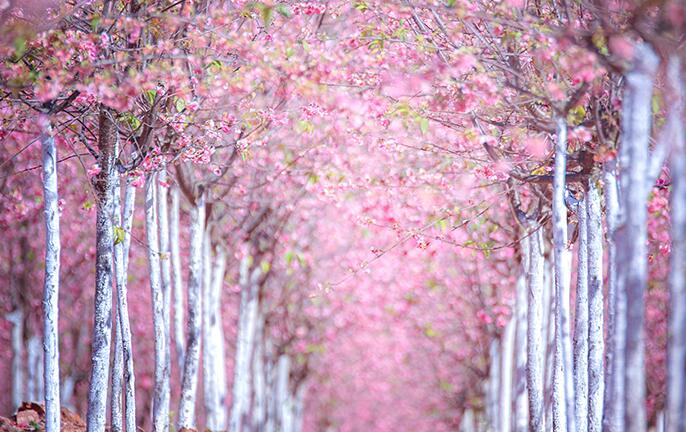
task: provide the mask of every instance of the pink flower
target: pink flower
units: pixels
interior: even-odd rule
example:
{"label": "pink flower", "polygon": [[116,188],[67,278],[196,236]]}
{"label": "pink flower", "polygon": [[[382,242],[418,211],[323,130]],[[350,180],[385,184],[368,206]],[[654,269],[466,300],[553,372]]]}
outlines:
{"label": "pink flower", "polygon": [[88,176],[91,178],[97,175],[101,172],[101,167],[96,163],[97,164],[93,164],[87,171]]}

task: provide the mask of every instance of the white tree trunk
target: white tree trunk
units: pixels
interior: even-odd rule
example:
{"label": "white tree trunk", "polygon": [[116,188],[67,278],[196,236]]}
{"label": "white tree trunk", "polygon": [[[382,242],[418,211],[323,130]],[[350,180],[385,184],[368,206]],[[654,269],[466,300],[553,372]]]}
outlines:
{"label": "white tree trunk", "polygon": [[198,369],[201,344],[202,306],[201,288],[202,284],[202,248],[204,235],[205,215],[205,200],[203,194],[198,199],[191,213],[189,274],[188,287],[188,307],[187,346],[184,361],[184,368],[179,407],[179,415],[178,428],[195,428],[195,409],[198,379]]}
{"label": "white tree trunk", "polygon": [[515,327],[515,320],[512,318],[505,328],[502,336],[501,349],[501,355],[499,393],[499,421],[498,430],[505,432],[512,430],[512,404],[513,400],[512,396],[513,384],[513,361],[514,349]]}
{"label": "white tree trunk", "polygon": [[169,384],[166,366],[167,349],[164,314],[164,297],[161,286],[160,275],[160,255],[158,233],[158,222],[156,212],[157,207],[156,198],[157,176],[153,173],[146,175],[145,192],[145,216],[146,238],[151,295],[153,328],[155,352],[154,388],[153,393],[153,431],[158,432],[168,431],[169,421]]}
{"label": "white tree trunk", "polygon": [[615,239],[620,215],[618,182],[616,172],[616,160],[605,163],[603,180],[604,186],[606,214],[608,252],[608,343],[605,362],[607,370],[605,381],[603,420],[603,430],[610,432],[620,432],[623,424],[624,412],[623,397],[624,393],[624,379],[623,374],[625,359],[624,355],[626,322],[626,300],[624,292],[618,292],[617,281],[617,250]]}
{"label": "white tree trunk", "polygon": [[528,431],[528,409],[526,376],[527,354],[527,281],[525,272],[527,271],[529,258],[529,238],[523,238],[520,242],[523,269],[517,281],[516,291],[515,314],[514,318],[516,323],[515,336],[515,366],[514,389],[514,432],[524,432]]}
{"label": "white tree trunk", "polygon": [[568,376],[571,372],[568,367],[566,357],[568,352],[565,334],[569,335],[568,322],[569,283],[569,251],[567,247],[567,211],[565,203],[567,128],[565,120],[560,118],[557,121],[557,136],[555,150],[555,161],[553,191],[553,230],[555,269],[554,273],[555,287],[555,344],[553,382],[554,391],[553,402],[553,431],[575,430],[572,419],[568,414],[573,414],[573,402],[571,408],[568,403]]}
{"label": "white tree trunk", "polygon": [[112,207],[113,203],[113,189],[115,170],[114,162],[117,151],[117,132],[111,111],[101,106],[99,122],[99,148],[100,152],[99,163],[101,171],[96,177],[94,182],[97,195],[96,236],[96,279],[94,325],[92,337],[91,366],[88,400],[87,432],[100,432],[104,430],[106,421],[110,361],[112,312],[113,241]]}
{"label": "white tree trunk", "polygon": [[[203,323],[205,329],[204,362],[203,387],[205,392],[206,426],[210,431],[222,431],[227,429],[227,418],[225,402],[227,390],[225,364],[224,338],[221,313],[221,296],[226,266],[226,254],[222,247],[218,247],[212,268],[211,281],[207,289],[204,301],[205,306],[204,311],[205,319]],[[209,270],[209,264],[205,268]]]}
{"label": "white tree trunk", "polygon": [[653,81],[658,65],[658,58],[648,45],[640,45],[636,47],[635,65],[625,76],[626,82],[623,105],[621,161],[622,221],[616,233],[617,254],[618,296],[626,292],[626,360],[624,372],[626,390],[624,395],[625,413],[625,425],[621,425],[619,430],[631,432],[645,432],[647,425],[645,399],[646,389],[644,357],[644,297],[647,281],[647,199],[649,191],[647,186],[648,152],[651,133]]}
{"label": "white tree trunk", "polygon": [[57,175],[57,151],[54,139],[51,135],[51,129],[49,125],[41,136],[44,208],[46,236],[45,272],[43,302],[43,322],[44,396],[46,412],[45,422],[46,432],[55,432],[60,430],[60,402],[59,391],[60,387],[59,368],[59,329],[58,325],[59,307],[58,303],[59,293],[60,253],[61,247],[59,221]]}
{"label": "white tree trunk", "polygon": [[24,333],[24,312],[22,307],[18,306],[14,311],[6,315],[6,319],[12,324],[11,336],[12,356],[11,375],[12,373],[12,386],[11,394],[13,409],[17,409],[23,401],[24,395],[24,353],[23,345]]}
{"label": "white tree trunk", "polygon": [[530,430],[534,432],[542,432],[544,428],[544,376],[543,372],[544,344],[542,335],[543,321],[544,258],[543,253],[544,248],[542,228],[537,228],[536,232],[530,237],[529,248],[530,253],[528,275],[528,304],[527,327],[527,383]]}
{"label": "white tree trunk", "polygon": [[589,308],[588,301],[588,250],[586,198],[578,202],[576,209],[579,235],[578,239],[576,299],[574,337],[574,370],[576,431],[583,432],[588,431],[588,312]]}
{"label": "white tree trunk", "polygon": [[184,308],[183,287],[179,241],[180,196],[179,187],[173,186],[171,192],[170,233],[170,256],[172,268],[173,284],[173,295],[174,299],[173,308],[173,325],[176,354],[176,359],[179,371],[179,376],[182,375],[184,363],[184,348],[185,344],[184,325]]}
{"label": "white tree trunk", "polygon": [[39,336],[35,335],[32,335],[27,342],[27,364],[28,368],[27,387],[27,395],[26,400],[41,403],[43,402],[43,361],[41,344]]}
{"label": "white tree trunk", "polygon": [[234,373],[233,396],[230,428],[231,432],[241,432],[247,421],[250,409],[251,391],[250,363],[255,344],[255,335],[258,317],[258,288],[258,281],[260,274],[259,266],[251,271],[251,257],[244,257],[240,264],[240,278],[241,296],[237,342],[234,367]]}
{"label": "white tree trunk", "polygon": [[129,180],[126,185],[125,190],[124,206],[122,215],[124,236],[123,242],[115,244],[115,263],[117,290],[117,331],[120,335],[123,366],[123,376],[125,400],[125,422],[127,431],[136,431],[135,376],[134,372],[132,339],[128,307],[127,281],[128,269],[128,259],[131,239],[136,189]]}
{"label": "white tree trunk", "polygon": [[604,311],[603,288],[602,284],[603,280],[602,218],[601,199],[596,182],[590,181],[588,188],[586,201],[588,252],[588,278],[587,283],[588,291],[588,432],[600,432],[602,425],[604,382],[603,358],[604,352],[604,322],[603,315]]}
{"label": "white tree trunk", "polygon": [[671,232],[672,236],[671,265],[669,277],[670,287],[670,315],[669,319],[667,399],[665,428],[666,432],[679,432],[686,431],[686,400],[685,396],[686,366],[686,138],[682,121],[684,113],[684,88],[681,81],[681,62],[674,56],[669,62],[668,75],[672,90],[677,100],[671,110],[667,128],[671,127],[672,148],[671,157],[671,169],[672,187],[670,199],[671,209]]}
{"label": "white tree trunk", "polygon": [[[168,187],[163,185],[167,183],[167,175],[166,164],[163,165],[158,173],[156,185],[157,198],[156,202],[157,206],[157,214],[159,226],[159,254],[161,291],[162,295],[162,307],[164,342],[163,379],[164,383],[162,387],[164,391],[163,400],[167,417],[169,412],[171,385],[170,381],[171,377],[171,323],[170,316],[171,294],[171,269],[169,232]],[[169,427],[169,419],[167,418],[165,427],[167,431]]]}
{"label": "white tree trunk", "polygon": [[[111,380],[110,405],[110,427],[112,432],[121,432],[123,428],[122,401],[123,387],[122,381],[123,375],[123,345],[121,324],[119,317],[120,313],[118,304],[120,279],[124,277],[119,271],[118,258],[120,243],[115,240],[114,250],[115,270],[115,282],[117,289],[116,295],[117,299],[117,307],[113,309],[113,316],[115,323],[113,330],[114,347]],[[113,210],[112,218],[115,229],[121,228],[120,181],[120,175],[116,174],[114,177]]]}
{"label": "white tree trunk", "polygon": [[486,403],[486,415],[489,428],[496,429],[499,425],[499,403],[500,383],[501,379],[500,374],[500,358],[502,353],[499,340],[493,339],[490,344],[489,354],[490,362],[488,378],[485,383]]}

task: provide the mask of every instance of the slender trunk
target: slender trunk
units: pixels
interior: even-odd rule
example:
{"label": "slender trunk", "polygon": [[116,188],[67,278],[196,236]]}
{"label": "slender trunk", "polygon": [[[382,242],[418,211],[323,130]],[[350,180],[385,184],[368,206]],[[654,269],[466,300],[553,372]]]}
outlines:
{"label": "slender trunk", "polygon": [[[166,165],[163,165],[158,174],[158,181],[156,185],[157,195],[157,203],[159,230],[159,258],[161,274],[162,310],[163,320],[164,340],[163,379],[164,383],[163,387],[164,391],[163,400],[166,408],[165,410],[168,416],[170,402],[171,356],[171,331],[170,312],[171,290],[170,246],[169,243],[169,222],[167,177]],[[169,428],[169,420],[167,419],[165,428]]]}
{"label": "slender trunk", "polygon": [[250,375],[253,379],[252,396],[253,400],[252,413],[252,430],[261,432],[264,428],[265,411],[265,376],[264,372],[265,358],[265,324],[264,315],[259,304],[257,323],[255,333],[254,349],[251,360],[251,371]]}
{"label": "slender trunk", "polygon": [[187,331],[187,348],[184,361],[184,367],[179,410],[179,428],[195,428],[195,407],[198,379],[198,369],[201,339],[202,309],[201,287],[202,283],[202,249],[205,220],[205,204],[204,195],[200,195],[191,213],[190,242],[190,253],[188,291],[188,309],[189,315]]}
{"label": "slender trunk", "polygon": [[99,163],[101,171],[95,178],[94,185],[97,196],[96,235],[96,277],[94,327],[92,336],[91,371],[88,399],[87,432],[99,432],[104,430],[106,421],[107,400],[110,362],[111,326],[112,319],[113,229],[112,218],[114,165],[116,153],[117,130],[113,120],[114,112],[101,106],[99,118]]}
{"label": "slender trunk", "polygon": [[649,141],[651,133],[653,82],[659,59],[647,45],[638,45],[636,49],[635,65],[626,75],[626,84],[622,120],[621,184],[622,190],[622,222],[616,232],[617,255],[618,293],[626,293],[626,360],[624,372],[625,388],[630,390],[623,395],[625,407],[625,427],[622,424],[619,430],[631,432],[645,432],[647,425],[645,400],[646,390],[644,356],[644,298],[647,281],[647,252],[646,248],[647,234],[647,199],[649,191],[646,183]]}
{"label": "slender trunk", "polygon": [[528,419],[527,414],[528,408],[526,396],[527,394],[526,375],[527,353],[527,283],[525,272],[528,267],[529,242],[529,238],[524,238],[520,241],[523,269],[522,273],[518,279],[516,290],[515,315],[516,328],[515,331],[515,354],[514,403],[514,432],[526,432],[528,429]]}
{"label": "slender trunk", "polygon": [[151,173],[146,176],[145,191],[145,217],[147,248],[152,305],[152,312],[155,352],[155,363],[153,401],[153,430],[159,432],[168,430],[169,416],[169,383],[165,366],[167,345],[166,340],[164,316],[164,301],[162,289],[160,283],[160,257],[156,208],[156,175]]}
{"label": "slender trunk", "polygon": [[207,428],[212,431],[221,431],[226,429],[226,411],[225,402],[227,389],[224,360],[225,356],[221,312],[221,294],[226,266],[226,255],[222,247],[218,247],[212,268],[212,279],[205,298],[206,309],[206,319],[204,323],[207,328],[206,334],[205,355],[204,378],[205,401]]}
{"label": "slender trunk", "polygon": [[571,372],[567,369],[565,334],[565,318],[570,315],[565,309],[569,298],[566,294],[569,288],[569,264],[567,244],[567,211],[565,203],[566,175],[566,167],[567,127],[564,119],[557,118],[557,136],[555,150],[555,163],[553,187],[553,234],[555,267],[554,274],[555,288],[554,292],[555,302],[555,344],[553,382],[554,391],[553,402],[553,430],[557,432],[575,429],[568,415],[570,410],[567,401],[567,374]]}
{"label": "slender trunk", "polygon": [[41,403],[44,397],[43,393],[44,389],[42,384],[44,379],[43,372],[43,361],[40,337],[36,335],[32,335],[27,342],[27,362],[28,366],[27,389],[27,396],[26,400]]}
{"label": "slender trunk", "polygon": [[623,373],[625,358],[624,354],[626,321],[625,309],[626,310],[624,293],[617,292],[617,248],[615,242],[616,232],[619,221],[619,198],[618,183],[616,173],[616,161],[612,160],[604,165],[604,184],[606,215],[608,254],[608,344],[605,362],[608,371],[605,376],[603,422],[603,430],[610,432],[620,432],[624,416],[624,407],[623,403],[624,385]]}
{"label": "slender trunk", "polygon": [[45,406],[46,412],[45,422],[46,432],[60,431],[60,404],[59,391],[60,387],[59,370],[59,330],[58,326],[59,306],[58,302],[59,294],[60,252],[61,248],[59,223],[57,175],[57,151],[54,138],[51,134],[50,125],[40,138],[42,150],[43,180],[44,208],[46,235],[45,274],[43,300],[44,391]]}
{"label": "slender trunk", "polygon": [[513,381],[512,377],[513,371],[514,340],[515,336],[515,326],[516,324],[514,320],[510,320],[505,329],[502,336],[501,349],[501,355],[499,391],[499,419],[498,430],[503,431],[510,431],[512,422],[512,388]]}
{"label": "slender trunk", "polygon": [[588,313],[589,309],[588,300],[588,237],[587,224],[586,197],[576,205],[579,236],[577,262],[576,304],[575,311],[574,349],[575,414],[577,431],[584,432],[588,430]]}
{"label": "slender trunk", "polygon": [[546,323],[541,330],[545,341],[544,356],[544,421],[546,431],[552,430],[553,379],[555,344],[555,296],[553,295],[554,287],[554,281],[552,275],[550,260],[546,257],[544,264],[544,315],[547,319]]}
{"label": "slender trunk", "polygon": [[686,431],[686,401],[684,396],[686,376],[686,222],[686,139],[683,125],[684,89],[680,80],[681,62],[675,57],[670,60],[668,74],[672,89],[677,98],[670,114],[675,120],[668,123],[673,139],[671,158],[672,187],[670,199],[671,209],[671,224],[672,236],[671,265],[669,277],[670,285],[670,312],[669,321],[667,398],[666,415],[666,432],[679,432]]}
{"label": "slender trunk", "polygon": [[249,257],[245,257],[241,260],[240,269],[240,277],[241,297],[236,352],[235,357],[233,393],[230,430],[234,432],[241,432],[246,422],[250,406],[251,387],[250,370],[250,361],[254,348],[254,344],[258,315],[258,279],[260,275],[259,267],[251,271]]}
{"label": "slender trunk", "polygon": [[500,359],[502,354],[500,341],[497,339],[493,339],[490,344],[489,357],[490,361],[489,374],[488,378],[485,383],[487,400],[486,411],[486,418],[489,428],[496,429],[499,425],[499,393],[501,377],[500,376]]}
{"label": "slender trunk", "polygon": [[[123,370],[123,344],[119,305],[117,300],[117,305],[113,312],[115,323],[113,332],[114,340],[114,358],[112,368],[110,401],[111,406],[110,413],[110,426],[112,432],[121,432],[123,428],[122,403],[123,383],[122,384]],[[113,208],[113,222],[115,230],[121,229],[120,180],[120,176],[115,174],[114,181]],[[117,289],[116,298],[119,299],[119,292],[120,279],[124,276],[119,272],[118,257],[121,240],[118,236],[115,241],[114,250],[116,285]]]}
{"label": "slender trunk", "polygon": [[22,307],[18,306],[14,311],[6,315],[6,319],[12,324],[11,336],[12,356],[11,375],[12,373],[12,388],[11,393],[13,409],[17,409],[23,401],[24,395],[24,373],[23,369],[24,361],[23,345],[24,333],[24,312]]}
{"label": "slender trunk", "polygon": [[121,334],[121,328],[119,318],[118,306],[113,308],[113,317],[115,321],[112,334],[114,342],[113,359],[111,380],[110,403],[110,428],[112,432],[121,432],[123,428],[122,401],[123,385],[122,381],[123,373],[123,344]]}
{"label": "slender trunk", "polygon": [[544,271],[543,238],[542,229],[537,227],[537,231],[530,237],[529,251],[530,253],[528,273],[528,304],[527,327],[527,380],[529,415],[529,430],[536,432],[541,432],[545,429],[543,419],[544,413],[544,385],[543,366],[544,348],[541,330],[543,326],[543,297]]}
{"label": "slender trunk", "polygon": [[277,367],[275,389],[276,387],[276,401],[277,409],[276,430],[286,432],[292,432],[293,402],[290,393],[289,383],[290,367],[290,358],[286,355],[281,355],[278,360]]}
{"label": "slender trunk", "polygon": [[122,350],[124,370],[125,408],[125,422],[127,431],[136,431],[135,373],[134,372],[132,338],[128,307],[127,281],[128,267],[128,261],[134,212],[136,188],[132,185],[131,181],[127,181],[125,192],[123,216],[124,241],[115,246],[115,263],[117,275],[117,297],[118,319],[117,327],[121,332]]}
{"label": "slender trunk", "polygon": [[171,190],[170,234],[170,255],[172,268],[174,305],[173,308],[173,321],[176,358],[180,376],[182,375],[184,360],[184,347],[185,343],[184,328],[184,310],[183,287],[179,241],[180,192],[177,186],[173,186]]}
{"label": "slender trunk", "polygon": [[600,432],[602,425],[603,399],[604,389],[603,355],[604,349],[603,289],[602,285],[603,277],[602,222],[601,197],[595,181],[590,181],[588,188],[586,202],[586,211],[588,215],[587,226],[588,252],[588,335],[588,428],[589,432]]}

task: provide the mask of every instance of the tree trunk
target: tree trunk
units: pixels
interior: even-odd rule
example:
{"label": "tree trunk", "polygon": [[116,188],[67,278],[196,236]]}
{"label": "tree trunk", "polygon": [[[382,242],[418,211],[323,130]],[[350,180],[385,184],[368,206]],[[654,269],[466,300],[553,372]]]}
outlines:
{"label": "tree trunk", "polygon": [[618,182],[616,172],[616,159],[604,164],[604,184],[607,232],[608,257],[608,344],[605,363],[607,370],[605,381],[603,420],[603,430],[610,432],[623,432],[620,428],[623,424],[624,412],[623,398],[624,392],[624,380],[623,373],[625,361],[626,300],[625,293],[618,291],[617,258],[617,250],[615,239],[620,216]]}
{"label": "tree trunk", "polygon": [[510,431],[512,423],[512,397],[513,381],[512,377],[513,371],[514,340],[515,336],[515,327],[516,323],[511,319],[503,331],[501,345],[501,354],[499,392],[499,419],[498,430],[503,431]]}
{"label": "tree trunk", "polygon": [[671,265],[669,277],[670,287],[670,303],[671,307],[669,319],[667,399],[665,428],[667,432],[686,432],[686,401],[684,396],[686,376],[686,229],[686,139],[682,121],[684,112],[684,88],[681,81],[681,62],[674,56],[668,65],[668,75],[672,91],[677,99],[669,114],[672,121],[668,121],[672,139],[671,166],[672,189],[670,198],[671,210],[671,226],[672,236]]}
{"label": "tree trunk", "polygon": [[259,266],[251,271],[251,257],[245,257],[241,260],[240,269],[240,276],[241,298],[239,314],[239,320],[234,368],[233,400],[232,405],[230,430],[234,432],[241,432],[248,418],[250,407],[251,392],[250,361],[253,352],[258,316],[258,279],[260,275]]}
{"label": "tree trunk", "polygon": [[41,347],[40,337],[36,335],[32,335],[27,342],[27,364],[28,368],[27,387],[27,395],[26,400],[40,403],[43,402],[44,395],[43,378],[44,380],[43,367],[43,359],[42,355],[43,351]]}
{"label": "tree trunk", "polygon": [[624,372],[625,388],[630,390],[623,395],[625,407],[625,425],[620,425],[619,430],[631,432],[645,432],[647,425],[645,399],[646,389],[644,357],[644,298],[647,282],[647,203],[648,191],[647,180],[648,150],[651,133],[653,81],[658,65],[658,58],[647,45],[638,45],[636,49],[635,65],[625,76],[626,82],[622,119],[621,173],[622,207],[622,222],[616,232],[617,255],[618,295],[626,292],[626,360]]}
{"label": "tree trunk", "polygon": [[152,312],[155,352],[155,363],[153,401],[153,431],[162,432],[168,430],[169,418],[169,384],[166,366],[167,353],[164,313],[164,300],[160,280],[160,257],[156,208],[156,189],[157,183],[155,174],[151,173],[146,176],[145,191],[145,217],[147,248],[152,305]]}
{"label": "tree trunk", "polygon": [[[203,376],[204,382],[206,418],[207,428],[211,431],[221,431],[226,430],[226,409],[225,404],[227,388],[226,383],[226,376],[224,360],[225,356],[221,312],[221,294],[226,266],[226,255],[223,249],[218,246],[211,273],[211,281],[207,289],[204,301],[205,307],[203,312],[205,316],[203,324],[206,329],[204,336],[206,341],[205,346]],[[209,263],[205,268],[209,270]],[[207,240],[209,244],[209,234]]]}
{"label": "tree trunk", "polygon": [[578,243],[576,296],[574,342],[574,370],[576,431],[581,432],[586,432],[588,428],[588,315],[589,308],[588,301],[588,241],[586,201],[586,196],[576,205],[576,211],[578,222],[579,239]]}
{"label": "tree trunk", "polygon": [[567,211],[565,203],[566,177],[567,126],[564,119],[557,118],[557,136],[555,150],[555,163],[553,189],[553,234],[555,267],[554,274],[555,288],[554,292],[555,302],[555,344],[553,382],[554,391],[553,402],[553,431],[575,430],[569,414],[573,414],[573,404],[571,408],[568,403],[568,388],[567,383],[569,371],[566,359],[567,352],[565,332],[568,336],[568,320],[569,314],[567,305],[569,301],[569,277],[570,273],[567,243]]}
{"label": "tree trunk", "polygon": [[541,330],[543,326],[543,304],[544,264],[542,228],[539,227],[530,238],[529,250],[530,254],[528,273],[528,304],[527,327],[527,381],[530,431],[541,432],[545,429],[543,419],[544,413],[544,379],[543,370],[544,344]]}
{"label": "tree trunk", "polygon": [[95,179],[94,186],[97,197],[96,234],[96,279],[94,323],[91,358],[92,360],[88,399],[87,432],[99,432],[104,430],[106,421],[107,401],[109,377],[112,311],[113,237],[112,211],[115,168],[114,164],[117,151],[117,131],[113,119],[114,113],[103,105],[100,109],[99,120],[99,163],[101,170]]}
{"label": "tree trunk", "polygon": [[[118,303],[120,279],[124,277],[119,271],[118,257],[120,245],[122,239],[117,236],[114,247],[115,272],[117,305],[113,313],[115,324],[113,331],[114,341],[114,356],[112,368],[110,401],[110,426],[112,432],[121,432],[123,428],[122,403],[123,383],[122,385],[123,369],[123,345],[121,323],[119,318],[120,312]],[[121,229],[120,180],[120,175],[114,175],[113,213],[112,217],[115,230]]]}
{"label": "tree trunk", "polygon": [[60,251],[61,250],[59,221],[57,175],[57,151],[54,138],[51,134],[49,123],[41,137],[43,181],[44,209],[46,233],[45,274],[43,300],[43,306],[44,394],[46,414],[45,421],[46,432],[56,432],[60,430],[60,402],[59,391],[60,387],[59,366],[59,329],[58,325],[59,307],[58,301],[59,295]]}
{"label": "tree trunk", "polygon": [[[164,373],[163,378],[164,383],[163,388],[165,393],[163,399],[168,412],[170,403],[171,355],[171,324],[170,315],[171,293],[171,281],[169,229],[168,194],[166,164],[163,164],[158,174],[158,182],[156,183],[157,199],[157,212],[159,227],[159,257],[161,276],[162,309],[164,338],[164,364],[163,369]],[[167,419],[165,428],[169,429],[169,419]]]}
{"label": "tree trunk", "polygon": [[23,307],[17,305],[16,309],[4,317],[12,324],[11,336],[12,356],[12,363],[11,367],[12,381],[11,394],[13,410],[17,409],[23,401],[24,395],[24,372],[23,368],[24,362],[24,351],[23,347],[24,331],[24,314]]}
{"label": "tree trunk", "polygon": [[179,241],[180,194],[178,187],[174,186],[171,190],[170,238],[170,256],[172,268],[174,305],[173,306],[173,325],[176,354],[176,359],[179,371],[179,376],[182,376],[184,361],[184,347],[185,343],[184,328],[184,310],[183,287]]}
{"label": "tree trunk", "polygon": [[588,251],[588,334],[588,432],[600,432],[602,425],[604,382],[603,360],[604,344],[604,322],[603,317],[604,307],[602,282],[603,278],[602,222],[601,198],[595,181],[590,181],[588,187],[586,202]]}
{"label": "tree trunk", "polygon": [[188,307],[187,348],[184,360],[184,367],[179,410],[179,419],[178,424],[179,428],[195,428],[195,408],[198,380],[198,369],[201,339],[202,309],[201,287],[202,283],[202,248],[204,235],[205,215],[205,202],[204,197],[202,193],[191,212],[190,243],[190,253],[188,291]]}
{"label": "tree trunk", "polygon": [[526,432],[528,429],[528,419],[527,414],[528,408],[526,396],[527,392],[526,376],[527,354],[527,281],[525,272],[527,271],[529,258],[529,237],[521,239],[520,243],[523,269],[517,281],[515,309],[515,321],[516,325],[515,334],[515,354],[514,401],[514,432]]}
{"label": "tree trunk", "polygon": [[135,373],[134,372],[132,339],[128,307],[127,281],[128,269],[128,261],[131,239],[136,189],[129,179],[126,183],[123,213],[122,217],[124,237],[123,241],[115,245],[115,262],[117,278],[117,306],[118,314],[117,330],[121,335],[124,385],[125,397],[125,422],[127,431],[136,431]]}

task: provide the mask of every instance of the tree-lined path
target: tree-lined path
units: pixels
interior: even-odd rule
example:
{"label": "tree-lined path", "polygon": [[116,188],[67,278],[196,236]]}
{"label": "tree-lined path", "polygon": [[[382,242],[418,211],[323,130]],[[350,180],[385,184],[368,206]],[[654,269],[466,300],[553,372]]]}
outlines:
{"label": "tree-lined path", "polygon": [[0,428],[71,430],[77,414],[85,431],[194,430],[245,432],[462,431],[686,431],[686,139],[684,126],[686,5],[682,1],[410,0],[249,1],[241,0],[0,0],[0,347],[0,413],[9,416],[26,400],[39,417],[19,413]]}

